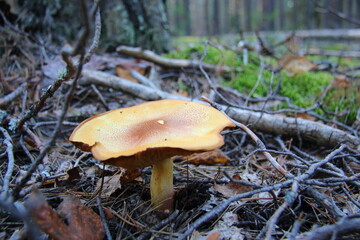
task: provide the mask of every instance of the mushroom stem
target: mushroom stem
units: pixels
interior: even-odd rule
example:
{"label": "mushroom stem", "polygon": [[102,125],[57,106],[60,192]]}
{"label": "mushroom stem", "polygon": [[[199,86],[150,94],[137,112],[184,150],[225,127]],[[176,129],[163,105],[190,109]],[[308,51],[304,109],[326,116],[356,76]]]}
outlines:
{"label": "mushroom stem", "polygon": [[173,182],[173,162],[171,158],[169,158],[162,161],[156,162],[152,167],[152,173],[150,182],[150,186],[151,200],[152,204],[160,210],[166,210],[173,211],[173,197],[174,193]]}

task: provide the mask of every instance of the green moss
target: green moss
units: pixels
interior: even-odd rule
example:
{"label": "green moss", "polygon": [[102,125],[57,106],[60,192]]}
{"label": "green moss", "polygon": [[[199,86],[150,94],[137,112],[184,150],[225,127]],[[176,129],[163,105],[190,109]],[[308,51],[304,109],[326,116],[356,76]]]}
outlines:
{"label": "green moss", "polygon": [[332,112],[338,115],[337,120],[346,123],[350,125],[356,120],[357,111],[360,105],[360,97],[359,90],[355,87],[350,86],[342,89],[332,89],[328,91],[324,98],[324,110]]}
{"label": "green moss", "polygon": [[[245,66],[241,60],[241,56],[231,51],[221,49],[221,50],[208,46],[207,51],[207,55],[204,61],[211,64],[224,64],[236,68],[241,68],[242,71],[233,72],[231,79],[223,80],[221,84],[235,89],[247,96],[251,94],[251,97],[265,97],[269,95],[270,91],[273,92],[281,78],[281,83],[279,91],[277,94],[289,98],[292,104],[304,108],[312,107],[320,99],[323,103],[323,108],[327,111],[342,115],[336,119],[345,123],[350,124],[356,120],[356,112],[360,104],[360,98],[356,87],[350,87],[346,89],[332,89],[328,91],[323,91],[329,87],[334,76],[326,72],[309,72],[293,76],[289,76],[284,72],[280,72],[275,75],[270,71],[264,68],[259,79],[259,59],[252,53],[249,54],[249,63]],[[193,46],[179,51],[165,55],[172,58],[199,59],[203,54],[204,44],[194,44]],[[327,115],[319,108],[315,110],[318,114]],[[277,109],[288,107],[284,104],[277,105]],[[274,60],[270,61],[264,57],[265,62],[274,64]],[[326,117],[334,117],[330,115]]]}
{"label": "green moss", "polygon": [[[223,64],[228,66],[235,67],[239,65],[238,57],[237,54],[231,51],[223,49],[218,49],[214,47],[208,46],[206,50],[207,54],[204,60],[204,62],[211,64],[217,65],[218,64]],[[204,53],[204,44],[199,43],[197,44],[190,44],[193,46],[176,51],[167,54],[164,56],[171,58],[191,59],[193,60],[195,59],[200,60]]]}
{"label": "green moss", "polygon": [[328,44],[323,48],[329,50],[334,50],[339,51],[346,50],[350,47],[349,46],[345,44],[336,43],[332,44]]}
{"label": "green moss", "polygon": [[[247,95],[251,93],[251,97],[265,97],[270,89],[274,89],[277,83],[278,78],[272,78],[272,74],[269,70],[264,69],[261,74],[261,78],[259,78],[259,66],[251,63],[242,66],[243,70],[235,75],[234,79],[228,82],[224,81],[223,85],[231,87]],[[273,80],[271,84],[271,79]]]}
{"label": "green moss", "polygon": [[315,62],[323,60],[324,61],[331,62],[340,66],[346,67],[353,66],[358,66],[360,63],[360,62],[359,58],[343,57],[341,58],[337,57],[333,57],[315,56],[308,56],[308,59]]}
{"label": "green moss", "polygon": [[183,91],[188,91],[189,90],[187,85],[182,82],[178,82],[177,85],[178,83],[178,88]]}
{"label": "green moss", "polygon": [[315,103],[317,99],[321,94],[321,93],[329,84],[333,78],[333,76],[327,73],[323,72],[309,72],[300,74],[290,77],[283,73],[283,79],[280,90],[280,95],[288,97],[291,99],[292,104],[302,107],[306,108],[310,107]]}

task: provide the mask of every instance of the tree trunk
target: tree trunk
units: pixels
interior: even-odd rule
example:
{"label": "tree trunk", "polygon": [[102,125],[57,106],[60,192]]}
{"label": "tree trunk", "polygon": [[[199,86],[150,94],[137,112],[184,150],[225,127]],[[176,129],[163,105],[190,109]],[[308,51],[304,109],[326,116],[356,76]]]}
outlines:
{"label": "tree trunk", "polygon": [[[111,1],[103,1],[101,8],[102,21],[101,48],[110,50],[114,49],[119,45],[139,46],[145,49],[149,49],[160,53],[165,52],[170,50],[170,40],[169,27],[166,9],[165,0],[115,0]],[[58,0],[54,1],[34,0],[25,0],[19,1],[20,12],[16,13],[18,18],[17,25],[22,29],[31,34],[40,34],[46,41],[65,42],[71,42],[78,37],[79,31],[84,23],[80,13],[79,0]],[[86,1],[89,9],[92,5],[92,1]],[[1,12],[4,6],[0,6]],[[9,8],[6,4],[2,4],[6,7]]]}
{"label": "tree trunk", "polygon": [[145,1],[139,0],[122,0],[123,5],[124,5],[127,12],[130,20],[133,25],[135,38],[135,45],[142,47],[142,48],[152,50],[158,53],[166,52],[170,50],[170,38],[169,29],[166,10],[165,5],[165,1],[161,0],[149,0]]}
{"label": "tree trunk", "polygon": [[216,0],[213,3],[213,31],[213,35],[218,35],[220,32],[220,15],[219,11],[220,7],[220,2]]}

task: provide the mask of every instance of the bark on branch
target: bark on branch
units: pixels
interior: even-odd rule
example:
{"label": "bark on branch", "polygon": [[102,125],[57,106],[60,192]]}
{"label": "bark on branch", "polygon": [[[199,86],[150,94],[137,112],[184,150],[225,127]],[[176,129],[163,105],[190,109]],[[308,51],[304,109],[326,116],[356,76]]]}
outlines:
{"label": "bark on branch", "polygon": [[[313,142],[320,145],[333,147],[341,143],[345,143],[350,147],[360,150],[360,138],[354,136],[344,131],[316,122],[298,118],[286,117],[281,116],[249,111],[222,105],[218,105],[221,109],[229,115],[233,119],[246,125],[246,124],[257,123],[251,127],[254,130],[271,133],[277,135],[299,136],[303,139]],[[99,71],[83,70],[83,77],[79,83],[83,85],[95,84],[110,87],[116,90],[120,90],[141,98],[145,100],[155,100],[167,98],[186,99],[185,97],[175,95],[139,84],[105,73]]]}
{"label": "bark on branch", "polygon": [[[199,68],[201,62],[196,60],[176,59],[172,59],[164,57],[158,55],[152,51],[148,50],[143,50],[140,48],[131,47],[123,46],[119,46],[116,51],[121,54],[136,58],[139,58],[147,61],[152,62],[160,66],[167,68]],[[202,63],[202,67],[206,70],[213,72],[227,72],[231,71],[231,68],[227,66],[217,66],[209,64]]]}
{"label": "bark on branch", "polygon": [[350,218],[350,217],[336,223],[336,224],[331,225],[327,225],[322,227],[320,227],[310,232],[302,234],[295,239],[314,240],[323,240],[332,239],[333,235],[335,235],[335,239],[340,238],[342,236],[353,234],[358,234],[360,233],[360,229],[359,227],[360,223],[360,219],[358,218]]}

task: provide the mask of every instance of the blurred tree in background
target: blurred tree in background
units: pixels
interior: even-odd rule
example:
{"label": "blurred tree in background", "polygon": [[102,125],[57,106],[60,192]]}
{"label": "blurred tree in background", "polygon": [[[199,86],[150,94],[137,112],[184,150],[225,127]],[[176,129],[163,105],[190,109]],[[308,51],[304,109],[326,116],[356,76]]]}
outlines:
{"label": "blurred tree in background", "polygon": [[[100,48],[112,51],[119,45],[139,46],[145,49],[150,49],[160,53],[170,51],[170,36],[210,36],[228,34],[237,34],[241,32],[312,29],[324,29],[357,28],[360,24],[356,19],[360,19],[360,0],[321,0],[317,1],[309,0],[192,0],[104,0],[102,4],[103,20],[102,39]],[[76,38],[81,27],[81,22],[79,18],[79,2],[72,0],[0,0],[1,10],[12,23],[30,33],[41,33],[42,41],[71,41]],[[340,18],[337,14],[356,21],[350,22]]]}
{"label": "blurred tree in background", "polygon": [[337,14],[350,19],[360,19],[360,0],[199,0],[189,1],[167,0],[167,5],[169,12],[169,20],[173,34],[177,36],[191,35],[194,36],[209,36],[243,32],[260,31],[294,30],[309,29],[321,29],[358,28],[358,25],[344,20],[335,15]]}
{"label": "blurred tree in background", "polygon": [[[159,53],[167,52],[170,48],[170,37],[165,0],[110,0],[102,2],[102,39],[100,48],[112,50],[120,44],[140,47],[153,50]],[[71,41],[77,38],[81,25],[79,10],[79,2],[71,0],[25,0],[21,1],[13,0],[0,1],[1,11],[5,13],[5,16],[22,29],[37,36],[41,41],[58,42]]]}

